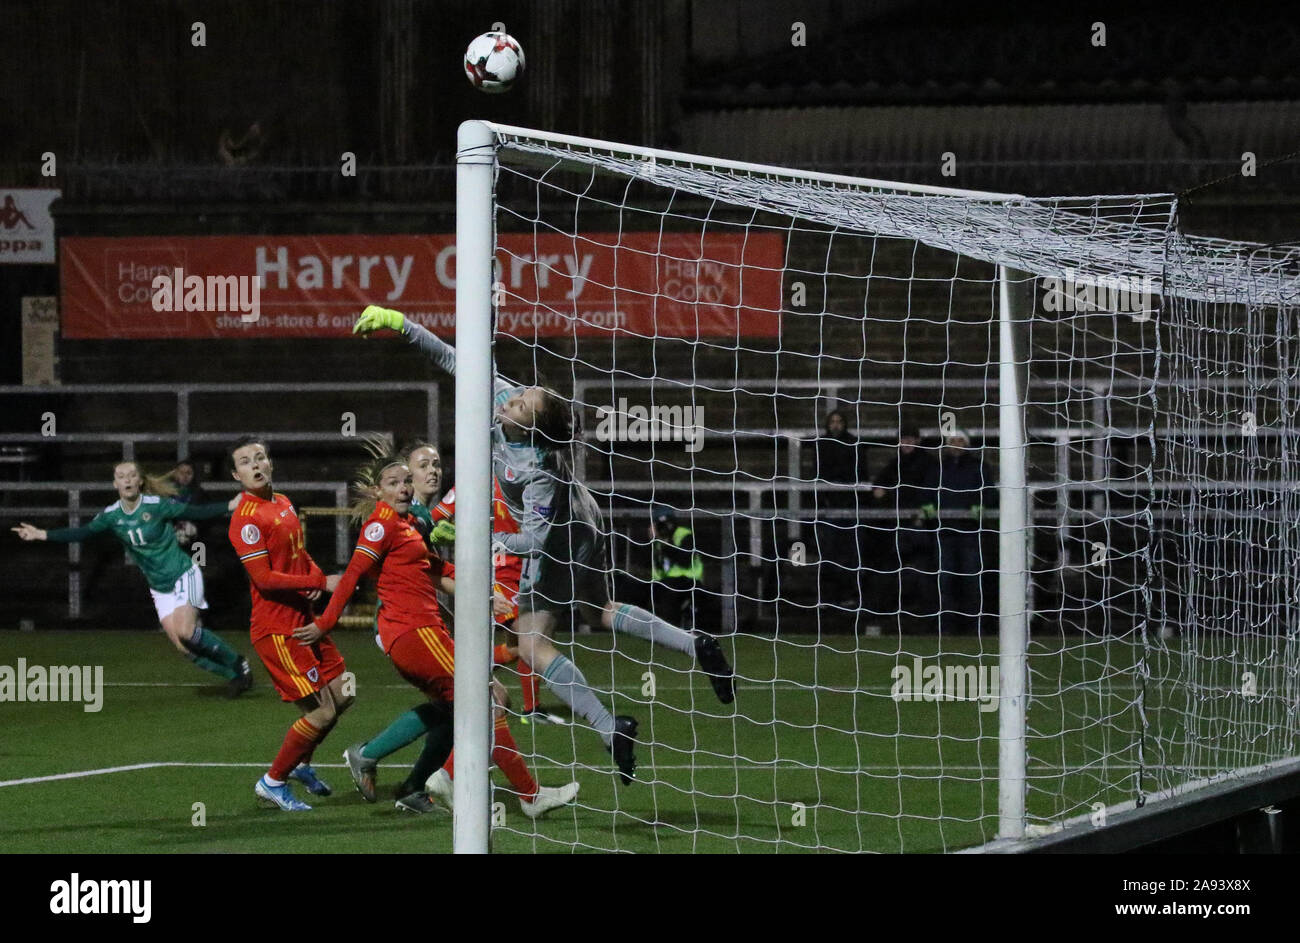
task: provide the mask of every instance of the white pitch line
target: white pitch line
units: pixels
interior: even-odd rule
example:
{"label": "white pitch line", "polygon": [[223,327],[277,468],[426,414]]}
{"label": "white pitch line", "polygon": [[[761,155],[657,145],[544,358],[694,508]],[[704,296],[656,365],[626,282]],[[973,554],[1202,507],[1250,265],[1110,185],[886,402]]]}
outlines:
{"label": "white pitch line", "polygon": [[[246,768],[265,769],[266,763],[185,762],[179,761],[137,764],[56,774],[46,776],[0,781],[0,788],[12,786],[90,777],[115,773],[160,768]],[[793,771],[818,769],[825,772],[882,771],[893,771],[903,769],[929,770],[940,767],[815,767],[792,766],[774,767],[769,764],[746,764],[741,768],[759,770]],[[737,766],[722,764],[668,765],[658,764],[653,768],[668,770],[734,770]],[[541,758],[529,757],[535,765],[550,768],[568,768],[573,764],[563,764],[551,762],[537,762]],[[316,769],[346,769],[346,764],[312,764]],[[405,764],[380,764],[380,768],[395,769],[407,769]],[[981,768],[944,767],[948,769],[965,769],[976,770]]]}
{"label": "white pitch line", "polygon": [[133,771],[154,768],[171,764],[159,763],[144,763],[125,766],[113,767],[94,770],[71,772],[39,777],[33,777],[22,779],[0,781],[0,787],[20,785],[52,781],[73,779],[119,772]]}
{"label": "white pitch line", "polygon": [[[994,776],[996,768],[992,763],[986,766],[959,765],[861,766],[817,766],[788,763],[784,765],[751,762],[731,764],[656,764],[647,770],[703,770],[826,773],[902,773],[930,771],[953,772],[987,772]],[[266,769],[266,762],[203,762],[163,761],[78,771],[12,780],[0,781],[0,788],[14,786],[91,777],[116,773],[162,768],[241,768]],[[569,769],[583,764],[568,764],[551,761],[544,757],[525,755],[535,766],[550,769]],[[1067,775],[1070,771],[1054,768],[1048,770],[1037,768],[1030,771],[1031,778],[1039,779],[1056,775]],[[345,763],[312,764],[319,769],[346,769]],[[1108,767],[1113,770],[1130,770],[1139,768],[1134,764],[1116,765]],[[406,764],[379,764],[383,769],[407,769]]]}
{"label": "white pitch line", "polygon": [[[782,680],[767,682],[742,682],[735,685],[737,690],[771,690],[775,688],[784,688],[807,691],[830,695],[873,694],[877,693],[888,694],[894,690],[894,685],[868,685],[856,688],[840,688],[820,687],[810,683]],[[105,681],[103,687],[156,687],[199,688],[214,687],[210,682],[111,682]],[[1082,685],[1073,685],[1068,691],[1038,695],[1038,701],[1044,701],[1067,694],[1094,695],[1099,693],[1093,688]],[[691,685],[670,685],[658,684],[655,690],[681,692],[707,689]],[[365,684],[366,687],[397,690],[410,688],[410,684],[400,683]],[[615,686],[614,692],[639,692],[644,685],[640,683]],[[1107,684],[1108,691],[1137,689],[1138,684]],[[509,685],[509,679],[498,679]],[[599,689],[606,692],[611,689]]]}

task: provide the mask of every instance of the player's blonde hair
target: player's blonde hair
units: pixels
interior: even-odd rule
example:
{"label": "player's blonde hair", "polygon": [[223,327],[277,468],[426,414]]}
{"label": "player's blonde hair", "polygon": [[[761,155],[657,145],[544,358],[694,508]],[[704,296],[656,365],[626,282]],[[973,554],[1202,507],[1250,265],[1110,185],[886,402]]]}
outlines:
{"label": "player's blonde hair", "polygon": [[385,469],[397,465],[407,466],[407,454],[395,454],[391,437],[375,434],[367,434],[362,437],[363,447],[370,457],[355,471],[351,486],[354,499],[350,507],[350,517],[358,526],[373,513],[377,503],[379,482]]}
{"label": "player's blonde hair", "polygon": [[132,459],[116,462],[113,467],[114,472],[120,467],[127,465],[133,466],[136,470],[142,481],[141,493],[155,495],[163,497],[170,497],[178,494],[178,489],[175,483],[168,474],[154,474],[149,472],[137,461]]}

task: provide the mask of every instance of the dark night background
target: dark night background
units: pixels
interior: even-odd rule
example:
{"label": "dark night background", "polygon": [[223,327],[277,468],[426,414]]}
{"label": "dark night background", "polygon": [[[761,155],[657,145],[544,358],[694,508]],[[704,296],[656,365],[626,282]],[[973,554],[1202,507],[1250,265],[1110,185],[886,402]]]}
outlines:
{"label": "dark night background", "polygon": [[[348,3],[100,2],[6,0],[0,43],[0,186],[59,186],[65,196],[55,207],[60,235],[266,232],[451,231],[454,128],[471,117],[687,152],[919,182],[1045,195],[1182,191],[1227,176],[1218,186],[1184,196],[1184,224],[1194,231],[1269,242],[1296,238],[1300,164],[1289,160],[1244,179],[1239,172],[1244,150],[1265,163],[1300,148],[1300,18],[1289,8],[1236,3],[1210,12],[1186,3],[1060,4],[861,2],[550,0],[497,3],[356,0]],[[459,75],[463,46],[497,20],[523,40],[529,63],[522,85],[503,97],[478,94]],[[0,292],[0,380],[19,381],[17,314],[22,295],[56,293],[56,268],[7,266]],[[114,342],[65,343],[60,351],[64,382],[107,379],[121,362]],[[197,358],[181,341],[146,359],[150,376],[164,380],[171,361],[193,378]],[[223,131],[237,141],[258,128],[231,168],[217,154]],[[40,154],[57,154],[58,179],[39,177]],[[357,154],[356,178],[337,173],[341,153]],[[190,45],[190,23],[206,24],[207,47]],[[337,347],[307,347],[313,371]],[[1096,21],[1107,24],[1104,49],[1088,42]],[[939,174],[945,151],[958,158],[956,177]],[[792,23],[806,26],[807,46],[791,47]],[[292,370],[295,358],[277,357],[275,370]]]}
{"label": "dark night background", "polygon": [[[0,4],[0,185],[61,187],[54,209],[59,236],[246,233],[451,232],[454,226],[453,143],[457,123],[470,117],[694,153],[917,182],[1045,195],[1170,192],[1182,194],[1181,224],[1195,232],[1271,243],[1299,237],[1300,161],[1280,159],[1300,149],[1300,19],[1291,8],[1236,3],[1211,11],[1190,4],[868,2],[552,0],[501,2],[386,0],[257,3],[7,0]],[[374,364],[338,340],[116,341],[60,341],[59,368],[62,383],[373,380]],[[529,67],[520,85],[503,97],[478,94],[460,75],[464,46],[498,20],[523,42]],[[57,266],[4,266],[0,268],[0,383],[21,383],[20,299],[58,293]],[[58,480],[96,480],[119,446],[45,450],[37,476]],[[135,428],[169,420],[173,405],[123,419],[113,398],[57,404],[83,428]],[[385,362],[386,379],[428,382],[430,369],[414,353],[397,349]],[[34,397],[8,397],[0,429],[29,429],[43,407]],[[292,472],[296,478],[341,474],[306,457]],[[351,151],[359,162],[355,179],[339,175],[340,154]],[[42,153],[57,155],[57,179],[39,176]],[[223,159],[217,145],[223,134],[246,143]],[[1258,156],[1256,177],[1239,173],[1246,150]],[[286,399],[272,406],[287,413],[320,406]],[[206,47],[191,46],[191,23],[206,27]],[[955,178],[939,172],[945,151],[958,160]],[[1094,22],[1106,24],[1106,46],[1090,43]],[[796,21],[806,29],[806,46],[791,46]],[[921,355],[929,341],[920,333],[907,343]],[[198,456],[213,471],[216,451]]]}

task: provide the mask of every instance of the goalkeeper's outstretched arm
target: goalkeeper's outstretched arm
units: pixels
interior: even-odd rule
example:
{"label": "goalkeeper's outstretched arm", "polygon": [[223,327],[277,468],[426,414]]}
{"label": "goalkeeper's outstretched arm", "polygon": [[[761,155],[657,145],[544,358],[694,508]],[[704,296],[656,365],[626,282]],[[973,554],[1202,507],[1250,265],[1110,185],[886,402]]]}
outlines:
{"label": "goalkeeper's outstretched arm", "polygon": [[366,307],[354,326],[353,334],[368,334],[379,329],[388,329],[401,333],[436,365],[448,373],[454,375],[456,358],[455,349],[418,324],[408,321],[401,312],[374,305]]}
{"label": "goalkeeper's outstretched arm", "polygon": [[[373,305],[366,307],[354,326],[353,334],[369,334],[376,330],[387,329],[401,333],[435,365],[449,374],[455,375],[456,353],[454,348],[420,325],[405,318],[402,312]],[[517,384],[494,373],[494,397],[498,400],[517,389]]]}

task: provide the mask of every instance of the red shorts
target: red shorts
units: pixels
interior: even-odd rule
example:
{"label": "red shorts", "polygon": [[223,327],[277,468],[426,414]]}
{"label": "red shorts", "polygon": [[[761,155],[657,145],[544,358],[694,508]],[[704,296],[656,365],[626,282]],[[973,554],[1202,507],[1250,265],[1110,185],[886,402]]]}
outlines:
{"label": "red shorts", "polygon": [[291,636],[281,635],[268,635],[254,642],[254,647],[271,677],[275,687],[284,701],[293,702],[316,692],[343,673],[345,666],[342,656],[329,635],[325,635],[315,643],[307,646]]}
{"label": "red shorts", "polygon": [[388,653],[394,665],[403,678],[433,699],[452,703],[454,690],[454,644],[443,628],[430,626],[407,632],[394,641]]}

